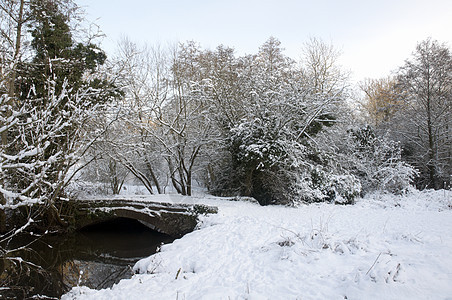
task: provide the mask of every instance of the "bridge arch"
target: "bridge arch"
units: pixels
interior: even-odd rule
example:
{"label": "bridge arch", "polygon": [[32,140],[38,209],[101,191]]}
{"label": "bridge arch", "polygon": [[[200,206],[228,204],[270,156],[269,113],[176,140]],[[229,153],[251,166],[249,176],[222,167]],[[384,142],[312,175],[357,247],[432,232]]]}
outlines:
{"label": "bridge arch", "polygon": [[160,234],[159,232],[152,228],[146,225],[145,223],[135,219],[122,217],[114,217],[97,222],[89,224],[83,227],[78,229],[78,231],[85,232],[97,231],[102,232],[136,232],[151,231]]}
{"label": "bridge arch", "polygon": [[148,227],[158,232],[163,233],[176,238],[194,230],[197,224],[198,216],[199,213],[216,213],[217,209],[212,207],[208,207],[203,205],[189,205],[125,200],[93,200],[91,201],[76,201],[73,203],[76,207],[76,213],[72,222],[75,229],[77,230],[87,226],[106,221],[115,218],[125,218],[134,219],[139,221]]}

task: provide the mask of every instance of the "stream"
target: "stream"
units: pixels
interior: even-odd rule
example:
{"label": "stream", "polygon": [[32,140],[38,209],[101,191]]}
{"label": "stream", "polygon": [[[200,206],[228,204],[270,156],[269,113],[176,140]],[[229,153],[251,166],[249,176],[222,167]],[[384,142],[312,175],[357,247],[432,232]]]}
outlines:
{"label": "stream", "polygon": [[8,274],[8,289],[0,288],[0,299],[21,299],[32,298],[45,299],[49,297],[58,298],[74,286],[82,285],[97,289],[110,287],[122,279],[132,277],[132,266],[140,259],[155,254],[160,244],[173,242],[173,238],[153,231],[136,220],[119,218],[107,222],[87,227],[80,231],[70,235],[60,236],[46,235],[37,239],[31,235],[22,236],[9,246],[13,248],[34,241],[27,249],[15,254],[25,260],[42,267],[41,269],[34,267],[24,267],[18,264],[9,264],[3,268],[0,278],[3,283]]}

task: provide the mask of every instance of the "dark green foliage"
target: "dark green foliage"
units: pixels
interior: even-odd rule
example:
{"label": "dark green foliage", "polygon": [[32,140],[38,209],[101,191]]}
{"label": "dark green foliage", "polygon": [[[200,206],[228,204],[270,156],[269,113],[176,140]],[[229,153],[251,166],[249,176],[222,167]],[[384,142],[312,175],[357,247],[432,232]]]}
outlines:
{"label": "dark green foliage", "polygon": [[354,139],[357,150],[362,151],[360,152],[367,151],[371,151],[373,150],[375,141],[377,137],[375,132],[370,125],[361,128],[351,129],[348,131]]}
{"label": "dark green foliage", "polygon": [[265,116],[265,117],[245,122],[232,129],[229,135],[229,151],[231,155],[233,173],[236,179],[228,183],[233,185],[238,183],[239,194],[254,197],[262,205],[266,205],[272,203],[275,199],[279,198],[278,193],[274,193],[272,187],[272,177],[277,171],[281,162],[285,160],[288,155],[285,148],[283,136],[284,132],[278,129],[276,125],[277,119],[272,116]]}
{"label": "dark green foliage", "polygon": [[278,162],[283,160],[288,155],[285,151],[281,135],[282,133],[276,126],[276,118],[268,117],[267,118],[255,119],[241,124],[232,130],[230,137],[230,151],[234,159],[239,163],[244,165],[246,169],[266,169],[270,168]]}
{"label": "dark green foliage", "polygon": [[32,14],[35,26],[31,31],[33,39],[31,45],[36,52],[36,56],[34,62],[40,63],[48,59],[61,58],[69,58],[72,45],[72,37],[68,23],[69,22],[68,18],[64,16],[55,2],[43,0],[35,0],[32,9],[33,9]]}
{"label": "dark green foliage", "polygon": [[[44,108],[47,104],[49,91],[48,80],[51,79],[55,84],[56,94],[60,93],[65,82],[67,81],[70,93],[75,94],[80,88],[90,86],[96,88],[113,89],[107,82],[98,79],[94,82],[86,81],[84,75],[93,73],[106,61],[106,55],[102,50],[92,43],[86,44],[80,43],[76,43],[73,39],[69,25],[70,20],[61,9],[55,1],[39,0],[32,1],[32,14],[33,22],[29,25],[32,38],[31,45],[35,55],[30,63],[26,62],[22,63],[19,72],[21,80],[18,83],[21,93],[20,98],[24,100],[31,94],[35,99],[41,99],[41,104]],[[104,95],[103,99],[108,99],[108,95]],[[97,101],[103,101],[98,97]]]}
{"label": "dark green foliage", "polygon": [[337,118],[331,114],[324,114],[319,116],[310,124],[310,126],[306,129],[306,133],[310,135],[311,136],[318,134],[323,128],[324,130],[324,126],[329,127],[333,126],[334,122]]}

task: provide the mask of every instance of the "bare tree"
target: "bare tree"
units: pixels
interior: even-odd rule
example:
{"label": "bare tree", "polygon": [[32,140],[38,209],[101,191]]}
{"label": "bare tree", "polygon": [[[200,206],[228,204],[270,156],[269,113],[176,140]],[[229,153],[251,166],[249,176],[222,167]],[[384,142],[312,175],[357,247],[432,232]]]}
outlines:
{"label": "bare tree", "polygon": [[306,83],[306,85],[316,93],[331,94],[336,93],[338,89],[342,90],[348,81],[349,74],[340,67],[338,63],[341,53],[332,44],[328,44],[317,38],[311,38],[304,46],[300,63],[301,77]]}
{"label": "bare tree", "polygon": [[404,66],[400,69],[398,79],[401,88],[406,94],[404,100],[406,108],[400,112],[398,123],[398,129],[411,151],[410,159],[421,171],[422,187],[440,188],[449,182],[452,171],[451,149],[452,82],[452,58],[450,50],[447,46],[431,39],[427,39],[417,45],[416,50],[413,54],[411,59],[406,61]]}
{"label": "bare tree", "polygon": [[210,142],[212,131],[212,123],[208,112],[210,103],[205,91],[210,88],[210,81],[203,77],[202,54],[198,46],[194,42],[190,42],[185,45],[181,44],[178,48],[173,50],[171,64],[170,94],[167,101],[155,109],[157,124],[161,130],[161,134],[158,139],[165,150],[164,154],[169,170],[169,176],[174,187],[178,193],[185,195],[191,195],[194,169],[197,160],[203,147]]}
{"label": "bare tree", "polygon": [[116,104],[119,109],[116,120],[104,138],[97,143],[97,150],[110,159],[122,164],[128,171],[144,185],[152,195],[155,187],[157,193],[164,193],[159,172],[162,163],[159,158],[161,150],[160,142],[156,138],[160,130],[156,122],[156,111],[167,101],[168,87],[168,74],[169,66],[166,50],[159,46],[152,47],[140,46],[124,37],[118,44],[118,53],[110,62],[112,73],[116,83],[124,94]]}
{"label": "bare tree", "polygon": [[395,113],[403,108],[403,93],[400,86],[395,78],[387,77],[389,78],[373,79],[367,79],[359,84],[360,89],[365,93],[364,101],[363,105],[370,121],[375,127],[382,127],[392,119]]}

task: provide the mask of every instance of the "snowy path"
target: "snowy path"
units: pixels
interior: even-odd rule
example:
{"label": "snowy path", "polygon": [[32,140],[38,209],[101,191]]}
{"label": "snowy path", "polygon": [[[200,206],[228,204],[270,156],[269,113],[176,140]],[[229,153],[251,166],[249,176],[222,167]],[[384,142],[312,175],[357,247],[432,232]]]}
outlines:
{"label": "snowy path", "polygon": [[111,289],[97,291],[82,287],[73,288],[63,299],[325,299],[452,299],[452,192],[431,192],[416,192],[408,197],[370,196],[353,206],[338,206],[326,204],[303,206],[296,208],[268,206],[264,207],[248,202],[234,202],[215,199],[196,199],[201,202],[219,207],[219,213],[202,218],[201,228],[168,245],[163,246],[161,252],[139,262],[135,267],[144,273],[122,281]]}

